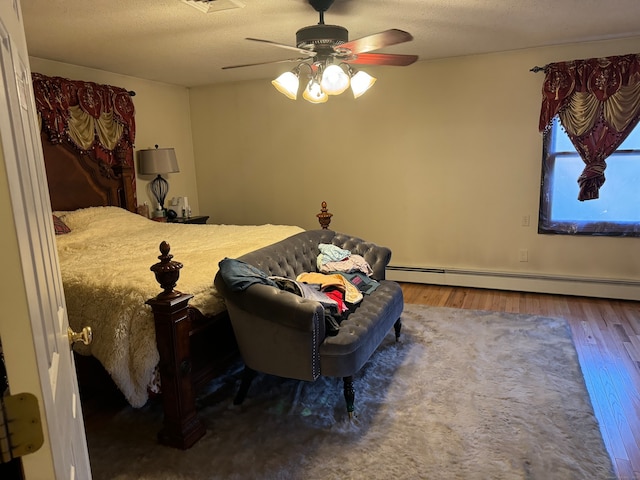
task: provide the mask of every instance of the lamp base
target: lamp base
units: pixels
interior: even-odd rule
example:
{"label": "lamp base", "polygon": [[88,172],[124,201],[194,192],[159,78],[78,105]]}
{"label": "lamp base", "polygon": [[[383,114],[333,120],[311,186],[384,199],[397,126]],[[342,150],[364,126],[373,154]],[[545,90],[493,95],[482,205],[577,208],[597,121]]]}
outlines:
{"label": "lamp base", "polygon": [[167,181],[159,173],[156,178],[148,185],[150,189],[157,201],[158,209],[162,211],[164,216],[165,209],[164,208],[164,203],[168,192],[169,186]]}

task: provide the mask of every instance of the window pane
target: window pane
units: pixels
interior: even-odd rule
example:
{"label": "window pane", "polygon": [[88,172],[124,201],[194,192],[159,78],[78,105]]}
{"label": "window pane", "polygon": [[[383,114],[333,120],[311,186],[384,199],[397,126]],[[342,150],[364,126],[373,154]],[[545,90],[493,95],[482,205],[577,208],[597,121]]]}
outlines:
{"label": "window pane", "polygon": [[600,190],[600,198],[581,202],[577,200],[579,189],[577,180],[584,167],[582,159],[578,156],[564,156],[557,158],[553,172],[551,220],[555,222],[585,221],[624,222],[640,222],[640,163],[640,155],[618,155],[614,154],[607,159],[608,166],[605,172],[606,181]]}
{"label": "window pane", "polygon": [[569,138],[560,124],[558,117],[555,117],[552,128],[552,136],[551,152],[576,152],[576,150]]}
{"label": "window pane", "polygon": [[634,129],[619,147],[618,150],[636,150],[640,148],[640,127],[636,126]]}

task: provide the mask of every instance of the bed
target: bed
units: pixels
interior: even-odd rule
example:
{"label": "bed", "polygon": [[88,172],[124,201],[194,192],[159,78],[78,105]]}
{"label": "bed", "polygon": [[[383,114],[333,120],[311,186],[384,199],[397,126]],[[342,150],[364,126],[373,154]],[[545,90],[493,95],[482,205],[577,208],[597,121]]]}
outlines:
{"label": "bed", "polygon": [[[164,411],[163,424],[158,435],[160,443],[183,449],[190,448],[205,432],[205,427],[196,410],[196,391],[227,367],[238,351],[222,298],[216,293],[213,281],[220,260],[225,257],[235,257],[303,231],[298,226],[262,225],[256,226],[176,224],[156,222],[135,213],[137,208],[133,162],[133,117],[119,122],[125,126],[110,151],[99,145],[78,148],[78,140],[71,138],[55,110],[60,111],[59,92],[49,91],[51,80],[34,73],[34,89],[42,126],[42,146],[56,232],[56,240],[70,326],[76,332],[89,325],[95,334],[91,345],[74,344],[75,353],[97,359],[133,407],[143,406],[159,383]],[[98,102],[105,108],[110,94],[119,103],[123,116],[133,108],[125,105],[124,90],[109,86]],[[88,98],[100,85],[61,80],[66,89],[76,89]],[[321,212],[316,215],[322,227],[327,228],[331,218],[323,201]],[[105,113],[96,111],[96,119]]]}
{"label": "bed", "polygon": [[143,406],[154,387],[154,373],[159,360],[151,309],[144,303],[160,289],[150,268],[159,254],[157,247],[161,239],[175,246],[175,253],[186,266],[180,273],[180,290],[193,295],[190,305],[209,318],[225,311],[224,303],[214,287],[213,279],[218,269],[218,262],[225,257],[236,257],[260,247],[266,246],[303,230],[294,226],[272,225],[245,226],[231,225],[200,225],[156,222],[116,206],[100,206],[80,209],[72,212],[53,212],[69,227],[70,232],[56,237],[57,246],[71,329],[78,332],[85,325],[91,326],[95,338],[89,346],[78,344],[74,347],[77,353],[95,356],[109,373],[129,403],[135,407]]}
{"label": "bed", "polygon": [[[126,202],[125,185],[130,179],[127,169],[117,174],[83,155],[76,155],[72,147],[64,143],[53,145],[43,136],[43,146],[54,214],[70,232],[55,235],[70,325],[73,330],[80,331],[85,325],[92,328],[94,339],[90,345],[74,344],[75,353],[96,357],[132,406],[139,407],[145,404],[159,381],[165,412],[164,425],[158,436],[162,443],[180,448],[188,448],[204,434],[204,425],[196,415],[195,397],[197,390],[222,371],[236,353],[235,341],[222,298],[216,291],[213,282],[219,261],[226,257],[236,257],[302,231],[300,227],[283,225],[259,225],[255,226],[178,224],[157,222],[132,212]],[[162,242],[166,242],[165,260],[173,264],[172,255],[185,266],[179,270],[178,292],[170,285],[165,290],[150,268],[164,255],[159,249]],[[317,217],[327,227],[330,217],[325,204]],[[65,157],[64,162],[55,161],[61,156]],[[66,181],[55,181],[60,175]]]}

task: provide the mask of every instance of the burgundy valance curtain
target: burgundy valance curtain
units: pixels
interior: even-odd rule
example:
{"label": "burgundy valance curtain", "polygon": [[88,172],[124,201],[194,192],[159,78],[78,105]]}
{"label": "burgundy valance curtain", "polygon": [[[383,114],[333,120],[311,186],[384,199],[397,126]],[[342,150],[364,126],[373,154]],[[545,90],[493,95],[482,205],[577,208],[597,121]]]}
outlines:
{"label": "burgundy valance curtain", "polygon": [[51,77],[32,72],[32,79],[36,106],[41,124],[50,141],[55,144],[67,139],[82,152],[91,152],[94,158],[111,166],[119,164],[134,167],[133,150],[135,139],[135,109],[129,92],[123,88],[89,82],[71,80],[59,77]]}
{"label": "burgundy valance curtain", "polygon": [[553,63],[545,66],[545,77],[542,90],[543,96],[539,125],[540,132],[549,127],[554,117],[558,115],[562,125],[586,166],[578,180],[580,188],[578,200],[582,201],[599,198],[599,189],[605,181],[606,158],[617,149],[640,120],[640,54],[617,56]]}

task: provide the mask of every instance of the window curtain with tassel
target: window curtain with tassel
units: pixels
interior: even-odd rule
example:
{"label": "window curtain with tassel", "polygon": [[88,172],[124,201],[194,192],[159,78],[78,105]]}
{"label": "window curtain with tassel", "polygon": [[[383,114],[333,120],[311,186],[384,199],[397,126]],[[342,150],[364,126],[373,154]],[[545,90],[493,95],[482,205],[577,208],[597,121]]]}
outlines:
{"label": "window curtain with tassel", "polygon": [[67,140],[83,153],[90,153],[93,158],[110,166],[121,164],[134,167],[133,149],[135,138],[135,109],[129,92],[123,88],[82,81],[76,81],[58,77],[50,77],[37,73],[32,73],[32,78],[35,100],[40,122],[50,141],[55,144]]}
{"label": "window curtain with tassel", "polygon": [[578,180],[580,188],[578,200],[583,201],[599,198],[599,190],[605,181],[606,158],[617,149],[640,120],[640,54],[630,54],[628,55],[568,61],[549,64],[544,68],[545,74],[542,92],[543,96],[539,127],[540,131],[547,129],[555,116],[559,115],[560,122],[586,165]]}

